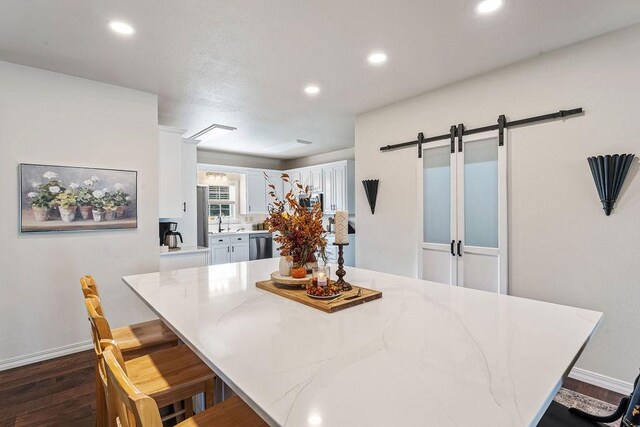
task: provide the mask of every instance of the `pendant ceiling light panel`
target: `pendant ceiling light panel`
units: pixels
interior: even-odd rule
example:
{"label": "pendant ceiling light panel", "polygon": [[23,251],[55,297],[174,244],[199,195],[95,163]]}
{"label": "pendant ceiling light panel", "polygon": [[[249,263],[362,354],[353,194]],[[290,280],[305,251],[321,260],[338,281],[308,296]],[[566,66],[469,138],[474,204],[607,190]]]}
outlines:
{"label": "pendant ceiling light panel", "polygon": [[634,154],[609,155],[589,157],[588,161],[594,180],[605,214],[609,216],[618,197],[630,167],[634,158]]}
{"label": "pendant ceiling light panel", "polygon": [[364,180],[362,181],[364,188],[371,210],[372,214],[374,214],[375,210],[377,196],[379,180],[375,179],[376,180]]}

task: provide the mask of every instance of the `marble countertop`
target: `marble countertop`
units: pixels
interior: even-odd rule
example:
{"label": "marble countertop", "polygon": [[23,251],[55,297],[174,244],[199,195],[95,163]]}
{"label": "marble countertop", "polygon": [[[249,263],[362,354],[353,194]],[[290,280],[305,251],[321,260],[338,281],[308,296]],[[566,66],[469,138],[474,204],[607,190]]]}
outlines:
{"label": "marble countertop", "polygon": [[236,392],[272,426],[470,426],[534,426],[549,404],[602,318],[599,312],[490,293],[348,267],[346,280],[354,284],[383,291],[383,298],[332,314],[325,313],[256,288],[255,282],[266,278],[277,269],[278,259],[262,260],[124,277],[124,281],[148,306]]}
{"label": "marble countertop", "polygon": [[220,232],[209,232],[210,237],[211,236],[227,236],[234,235],[255,234],[266,234],[270,232],[267,230],[243,230],[241,231],[225,231],[218,233]]}
{"label": "marble countertop", "polygon": [[160,256],[168,256],[184,254],[201,252],[205,252],[209,250],[209,248],[200,246],[183,246],[178,250],[173,250],[165,252],[159,251]]}

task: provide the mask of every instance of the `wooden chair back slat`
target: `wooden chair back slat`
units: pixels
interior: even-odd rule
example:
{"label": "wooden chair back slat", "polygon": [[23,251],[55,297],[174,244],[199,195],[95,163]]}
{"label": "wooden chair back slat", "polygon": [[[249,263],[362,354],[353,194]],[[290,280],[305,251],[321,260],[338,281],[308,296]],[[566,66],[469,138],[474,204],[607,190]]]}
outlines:
{"label": "wooden chair back slat", "polygon": [[90,275],[84,275],[80,280],[81,287],[85,298],[89,297],[91,295],[99,296],[97,285],[94,278]]}
{"label": "wooden chair back slat", "polygon": [[153,399],[139,391],[129,379],[127,375],[114,352],[115,347],[108,344],[103,353],[106,369],[109,394],[115,405],[118,419],[120,427],[162,427],[162,423],[158,407]]}

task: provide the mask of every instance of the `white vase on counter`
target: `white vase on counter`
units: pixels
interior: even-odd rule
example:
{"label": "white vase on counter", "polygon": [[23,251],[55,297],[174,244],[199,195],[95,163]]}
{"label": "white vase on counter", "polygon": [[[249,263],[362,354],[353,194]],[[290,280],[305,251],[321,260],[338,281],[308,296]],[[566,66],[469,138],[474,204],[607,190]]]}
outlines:
{"label": "white vase on counter", "polygon": [[293,260],[291,256],[282,256],[280,257],[279,266],[279,275],[285,277],[290,276]]}

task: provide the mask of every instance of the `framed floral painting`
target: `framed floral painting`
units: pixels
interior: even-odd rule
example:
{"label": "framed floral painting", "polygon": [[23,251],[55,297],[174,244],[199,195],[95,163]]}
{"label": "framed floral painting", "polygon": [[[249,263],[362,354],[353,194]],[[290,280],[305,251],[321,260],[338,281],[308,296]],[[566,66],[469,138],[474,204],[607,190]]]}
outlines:
{"label": "framed floral painting", "polygon": [[20,232],[80,231],[110,229],[128,229],[137,228],[137,171],[78,167],[45,165],[33,164],[20,164]]}

